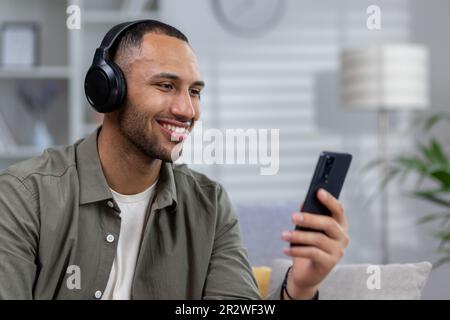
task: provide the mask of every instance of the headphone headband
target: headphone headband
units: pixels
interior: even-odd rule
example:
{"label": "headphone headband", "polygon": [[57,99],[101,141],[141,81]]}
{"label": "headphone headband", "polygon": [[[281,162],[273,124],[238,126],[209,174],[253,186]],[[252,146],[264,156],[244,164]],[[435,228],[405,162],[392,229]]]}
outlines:
{"label": "headphone headband", "polygon": [[93,65],[100,58],[104,60],[109,60],[109,51],[115,43],[120,36],[128,29],[140,23],[149,21],[151,20],[137,20],[135,21],[127,22],[119,24],[113,27],[107,32],[102,41],[100,45],[96,50],[94,58]]}

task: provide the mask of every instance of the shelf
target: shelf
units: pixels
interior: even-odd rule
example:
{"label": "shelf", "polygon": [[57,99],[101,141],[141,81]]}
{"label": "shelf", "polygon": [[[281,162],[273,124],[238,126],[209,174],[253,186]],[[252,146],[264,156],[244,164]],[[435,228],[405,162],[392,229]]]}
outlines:
{"label": "shelf", "polygon": [[[97,39],[102,38],[109,27],[125,21],[147,19],[160,19],[161,12],[147,5],[143,11],[133,11],[123,6],[129,1],[117,0],[90,1],[86,0],[41,0],[33,2],[10,0],[0,0],[0,19],[5,17],[12,21],[34,21],[41,26],[39,53],[41,64],[34,66],[0,66],[0,95],[2,99],[2,115],[4,106],[13,106],[17,103],[23,105],[17,95],[16,80],[31,80],[38,82],[46,80],[56,80],[65,86],[60,90],[63,94],[58,97],[58,104],[65,107],[52,112],[47,121],[51,121],[52,135],[60,137],[56,143],[61,144],[66,141],[68,145],[92,133],[99,125],[96,121],[97,117],[87,113],[86,100],[83,87],[87,59],[91,60],[94,52],[98,44]],[[18,134],[16,139],[0,138],[0,168],[7,163],[40,155],[43,151],[32,146],[28,126],[23,126],[25,131],[23,135]],[[66,25],[67,14],[60,14],[70,4],[78,5],[82,9],[81,14],[82,26],[80,32],[67,30]],[[8,113],[3,114],[15,127],[13,131],[21,129],[20,125],[22,108],[8,108]],[[31,116],[27,116],[24,122],[31,122]],[[16,141],[19,145],[8,144],[8,141]]]}
{"label": "shelf", "polygon": [[99,23],[110,24],[114,24],[132,20],[151,19],[159,19],[158,13],[154,11],[130,12],[115,10],[90,10],[83,13],[82,19],[84,23],[98,24]]}
{"label": "shelf", "polygon": [[68,67],[54,66],[37,66],[35,67],[0,67],[0,79],[23,79],[27,78],[38,79],[68,79],[70,75],[70,71]]}

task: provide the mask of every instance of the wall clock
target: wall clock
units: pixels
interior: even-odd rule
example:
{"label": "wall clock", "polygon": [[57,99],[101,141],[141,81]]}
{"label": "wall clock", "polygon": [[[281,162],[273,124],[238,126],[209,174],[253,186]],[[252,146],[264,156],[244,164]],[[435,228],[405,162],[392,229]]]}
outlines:
{"label": "wall clock", "polygon": [[213,10],[218,20],[225,29],[239,36],[255,36],[263,34],[276,26],[282,18],[285,8],[285,0],[211,0],[212,2]]}

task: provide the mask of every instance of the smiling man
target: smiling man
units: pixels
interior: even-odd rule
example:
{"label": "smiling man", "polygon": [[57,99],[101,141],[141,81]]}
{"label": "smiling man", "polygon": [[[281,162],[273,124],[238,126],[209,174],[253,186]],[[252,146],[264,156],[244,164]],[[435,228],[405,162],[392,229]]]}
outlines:
{"label": "smiling man", "polygon": [[[91,135],[63,149],[48,149],[40,156],[17,164],[0,173],[0,298],[33,299],[259,299],[258,289],[241,240],[238,221],[226,192],[220,184],[184,166],[172,165],[182,144],[200,116],[200,96],[203,86],[196,57],[185,36],[177,29],[157,21],[145,20],[120,25],[109,32],[96,53],[93,64],[86,78],[86,92],[90,103],[105,115],[102,126]],[[284,252],[293,258],[293,267],[286,275],[285,285],[272,294],[271,298],[292,299],[312,299],[316,294],[320,283],[340,259],[348,242],[347,228],[343,209],[339,202],[327,193],[319,193],[318,197],[332,212],[333,218],[304,213],[293,213],[293,224],[324,231],[320,232],[291,231],[283,233],[283,240],[298,245]]]}

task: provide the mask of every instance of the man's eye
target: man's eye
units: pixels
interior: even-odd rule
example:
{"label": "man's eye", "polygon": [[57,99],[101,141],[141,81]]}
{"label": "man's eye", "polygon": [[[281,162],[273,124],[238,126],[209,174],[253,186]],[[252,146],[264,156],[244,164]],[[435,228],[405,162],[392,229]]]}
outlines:
{"label": "man's eye", "polygon": [[201,93],[200,90],[196,89],[191,89],[190,91],[192,96],[196,96],[200,98]]}
{"label": "man's eye", "polygon": [[173,89],[173,85],[169,83],[161,83],[157,85],[163,89],[167,90],[171,90]]}

